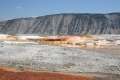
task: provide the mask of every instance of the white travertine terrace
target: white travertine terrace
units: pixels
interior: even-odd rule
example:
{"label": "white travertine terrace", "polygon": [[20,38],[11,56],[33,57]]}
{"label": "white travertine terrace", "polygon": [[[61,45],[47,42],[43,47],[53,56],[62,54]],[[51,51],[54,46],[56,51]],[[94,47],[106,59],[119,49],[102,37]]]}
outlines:
{"label": "white travertine terrace", "polygon": [[[108,35],[102,35],[96,36],[98,35],[84,36],[49,36],[43,37],[39,36],[27,35],[2,35],[4,34],[0,35],[0,66],[10,66],[17,68],[32,69],[37,71],[42,70],[57,71],[76,72],[96,72],[105,73],[120,74],[120,38],[119,40],[120,36],[118,35],[112,35],[114,36]],[[79,47],[81,48],[73,48],[73,47],[77,47],[75,46]],[[44,45],[40,44],[42,43],[46,44]],[[52,46],[55,45],[58,44],[58,46]],[[70,46],[70,48],[69,48],[65,46]],[[19,45],[19,44],[23,44],[24,45]],[[80,47],[85,47],[83,48]]]}
{"label": "white travertine terrace", "polygon": [[120,45],[120,35],[97,35],[85,36],[87,35],[81,36],[44,36],[46,37],[42,36],[42,37],[38,35],[12,35],[4,34],[0,34],[0,41],[5,41],[3,42],[7,43],[11,44],[9,43],[15,44],[13,43],[17,44],[24,43],[22,44],[28,43],[37,44],[41,43],[48,44],[52,44],[53,42],[53,46],[55,44],[62,45],[77,46],[82,47],[80,46],[84,47],[88,47],[91,48],[96,47],[98,48],[106,46],[119,45]]}

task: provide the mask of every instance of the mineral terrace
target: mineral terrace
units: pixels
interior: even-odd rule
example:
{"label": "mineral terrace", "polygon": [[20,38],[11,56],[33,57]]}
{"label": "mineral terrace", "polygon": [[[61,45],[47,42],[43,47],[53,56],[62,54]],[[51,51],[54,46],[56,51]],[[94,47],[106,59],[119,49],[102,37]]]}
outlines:
{"label": "mineral terrace", "polygon": [[14,68],[19,71],[28,71],[39,72],[43,71],[58,72],[76,74],[86,75],[90,75],[100,79],[101,80],[119,80],[120,78],[120,35],[88,35],[82,36],[84,35],[78,36],[49,36],[29,35],[7,35],[1,34],[0,37],[0,65],[1,67],[5,67]]}

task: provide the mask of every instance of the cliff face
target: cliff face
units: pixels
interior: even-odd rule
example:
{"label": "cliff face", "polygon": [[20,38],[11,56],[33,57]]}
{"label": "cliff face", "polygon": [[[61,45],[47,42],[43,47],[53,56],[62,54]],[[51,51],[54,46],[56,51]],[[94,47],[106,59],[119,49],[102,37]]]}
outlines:
{"label": "cliff face", "polygon": [[9,34],[32,34],[49,35],[71,35],[88,34],[120,34],[120,13],[110,13],[108,14],[59,14],[43,16],[38,17],[34,18],[22,18],[10,20],[2,22],[0,22],[0,33]]}

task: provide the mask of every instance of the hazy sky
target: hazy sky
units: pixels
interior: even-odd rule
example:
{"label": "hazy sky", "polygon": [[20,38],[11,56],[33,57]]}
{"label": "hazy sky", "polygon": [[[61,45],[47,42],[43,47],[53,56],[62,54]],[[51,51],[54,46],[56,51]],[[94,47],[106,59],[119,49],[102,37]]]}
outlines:
{"label": "hazy sky", "polygon": [[10,19],[13,18],[21,17],[38,16],[50,14],[63,13],[101,13],[116,12],[120,12],[120,0],[0,0],[0,20]]}

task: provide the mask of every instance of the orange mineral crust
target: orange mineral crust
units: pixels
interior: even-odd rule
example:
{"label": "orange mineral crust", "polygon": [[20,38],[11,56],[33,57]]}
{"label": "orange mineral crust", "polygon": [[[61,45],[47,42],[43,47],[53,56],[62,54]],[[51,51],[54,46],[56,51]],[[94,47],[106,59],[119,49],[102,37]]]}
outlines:
{"label": "orange mineral crust", "polygon": [[0,80],[94,80],[92,78],[84,76],[76,75],[68,74],[53,72],[29,72],[31,71],[19,72],[9,71],[4,69],[0,69]]}

